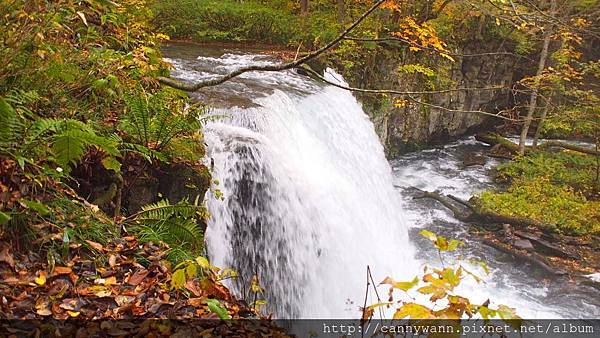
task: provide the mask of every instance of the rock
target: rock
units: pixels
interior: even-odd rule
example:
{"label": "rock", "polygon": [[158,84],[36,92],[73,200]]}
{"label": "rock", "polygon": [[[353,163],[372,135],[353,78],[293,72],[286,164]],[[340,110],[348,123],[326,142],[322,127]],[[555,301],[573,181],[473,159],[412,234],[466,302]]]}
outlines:
{"label": "rock", "polygon": [[206,192],[210,186],[211,176],[208,168],[202,165],[193,166],[179,163],[177,164],[171,164],[161,167],[162,174],[158,176],[159,181],[158,192],[165,198],[169,199],[170,202],[175,203],[185,198],[192,203],[198,195],[200,197],[200,201],[202,201]]}
{"label": "rock", "polygon": [[156,177],[146,176],[145,177],[141,177],[136,180],[127,192],[124,202],[125,207],[130,214],[141,210],[143,206],[157,201],[159,181]]}
{"label": "rock", "polygon": [[482,166],[486,164],[487,160],[486,157],[479,155],[475,155],[464,159],[463,162],[463,167],[467,167],[471,166],[480,165]]}
{"label": "rock", "polygon": [[[543,239],[539,235],[527,232],[520,231],[516,231],[515,234],[520,237],[533,241],[537,246],[540,252],[543,252],[547,254],[556,256],[561,257],[575,259],[580,259],[580,257],[577,253],[572,250],[568,250],[558,245]],[[562,239],[559,237],[552,239],[559,243]]]}
{"label": "rock", "polygon": [[[362,103],[366,113],[370,116],[388,156],[392,157],[430,145],[439,144],[483,128],[487,128],[497,121],[480,114],[455,113],[445,109],[468,110],[479,110],[493,112],[512,106],[510,92],[501,89],[495,90],[460,91],[442,94],[428,95],[426,100],[431,106],[410,103],[397,106],[390,104],[390,100],[367,94],[355,93]],[[456,84],[456,87],[478,87],[501,86],[510,87],[514,77],[516,58],[496,55],[462,59],[446,69],[438,71],[437,75]],[[399,74],[398,67],[415,62],[411,57],[388,51],[373,53],[365,58],[364,65],[360,71],[354,71],[343,74],[353,87],[368,88],[394,88],[400,90],[425,90],[411,75]],[[460,46],[463,53],[476,53],[492,49],[491,42],[485,44],[469,42]]]}
{"label": "rock", "polygon": [[132,182],[130,187],[124,191],[123,204],[128,213],[134,213],[141,210],[143,206],[157,202],[163,199],[167,199],[172,203],[176,203],[185,198],[192,203],[198,195],[201,203],[210,185],[211,177],[209,170],[206,166],[199,164],[194,165],[183,163],[171,163],[169,164],[163,164],[158,168],[153,168],[145,172],[142,176],[130,178]]}
{"label": "rock", "polygon": [[533,250],[534,248],[532,244],[529,240],[525,239],[516,239],[513,243],[513,245],[517,248],[527,250]]}

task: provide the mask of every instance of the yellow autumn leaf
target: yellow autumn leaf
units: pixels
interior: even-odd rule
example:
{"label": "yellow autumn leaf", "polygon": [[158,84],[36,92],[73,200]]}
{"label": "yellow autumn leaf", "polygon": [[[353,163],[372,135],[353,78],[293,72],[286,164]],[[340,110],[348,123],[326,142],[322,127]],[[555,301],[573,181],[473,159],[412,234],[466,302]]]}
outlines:
{"label": "yellow autumn leaf", "polygon": [[47,274],[45,271],[41,271],[38,273],[38,277],[36,277],[34,281],[35,281],[36,284],[41,285],[39,286],[45,285],[47,278]]}
{"label": "yellow autumn leaf", "polygon": [[406,303],[399,308],[398,308],[393,317],[393,319],[402,319],[408,317],[412,319],[431,319],[435,317],[431,310],[424,306],[414,303]]}
{"label": "yellow autumn leaf", "polygon": [[457,61],[452,57],[449,55],[445,53],[440,53],[441,56],[453,62]]}

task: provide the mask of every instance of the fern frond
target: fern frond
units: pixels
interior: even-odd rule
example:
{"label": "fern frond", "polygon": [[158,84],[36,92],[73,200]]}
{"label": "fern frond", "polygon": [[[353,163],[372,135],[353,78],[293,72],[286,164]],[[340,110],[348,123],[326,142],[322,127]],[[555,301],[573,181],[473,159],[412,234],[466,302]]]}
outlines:
{"label": "fern frond", "polygon": [[193,247],[198,247],[202,246],[204,239],[202,229],[200,225],[193,219],[186,219],[178,218],[171,222],[168,223],[168,229],[167,233],[169,237],[169,242],[176,244],[185,245],[187,244]]}
{"label": "fern frond", "polygon": [[144,206],[140,212],[135,215],[136,220],[143,222],[159,221],[175,217],[190,218],[195,216],[200,207],[189,204],[185,199],[176,204],[172,204],[166,199],[155,203]]}
{"label": "fern frond", "polygon": [[55,136],[51,149],[52,149],[56,163],[64,167],[67,171],[71,164],[75,164],[78,160],[82,158],[86,148],[86,144],[81,137],[87,135],[83,132],[78,130],[66,130]]}
{"label": "fern frond", "polygon": [[24,122],[10,104],[2,97],[0,97],[0,150],[8,150],[14,147],[21,135],[24,128]]}
{"label": "fern frond", "polygon": [[47,118],[44,118],[35,120],[27,132],[26,139],[28,143],[34,142],[38,140],[44,135],[48,133],[56,133],[64,127],[64,120]]}
{"label": "fern frond", "polygon": [[167,158],[165,154],[159,151],[154,150],[147,147],[143,145],[132,143],[123,143],[122,146],[125,151],[130,151],[135,152],[140,155],[149,162],[152,163],[153,159],[156,159],[167,163]]}
{"label": "fern frond", "polygon": [[126,102],[128,109],[127,113],[124,116],[124,121],[132,127],[129,131],[139,144],[147,145],[150,142],[149,135],[151,115],[149,109],[148,101],[145,95],[139,95],[135,96],[130,96],[126,98]]}
{"label": "fern frond", "polygon": [[145,206],[142,211],[134,216],[134,229],[136,230],[141,241],[145,242],[149,241],[166,243],[173,248],[180,248],[183,252],[192,253],[199,253],[203,246],[204,242],[204,236],[201,224],[198,221],[198,206],[190,204],[184,200],[174,205],[170,204],[168,200],[161,201]]}

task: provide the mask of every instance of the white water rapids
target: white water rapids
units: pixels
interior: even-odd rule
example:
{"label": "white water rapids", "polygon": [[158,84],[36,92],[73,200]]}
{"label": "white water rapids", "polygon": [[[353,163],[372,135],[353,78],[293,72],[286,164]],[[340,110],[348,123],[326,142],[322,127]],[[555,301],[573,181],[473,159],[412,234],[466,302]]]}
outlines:
{"label": "white water rapids", "polygon": [[[216,187],[223,193],[223,199],[207,192],[207,204],[211,214],[206,235],[208,253],[214,265],[233,268],[240,273],[239,281],[228,283],[240,297],[248,296],[251,277],[257,274],[264,289],[269,311],[279,318],[355,318],[360,316],[359,306],[363,306],[366,284],[366,266],[370,267],[377,284],[387,275],[399,280],[410,280],[422,271],[424,264],[439,265],[435,255],[415,233],[420,227],[432,228],[451,237],[468,237],[442,208],[411,200],[405,190],[393,186],[416,186],[432,190],[447,189],[464,198],[490,184],[483,168],[460,170],[451,149],[434,157],[411,155],[394,162],[392,171],[372,124],[351,92],[330,86],[321,85],[292,71],[273,73],[248,73],[222,87],[206,90],[200,98],[221,107],[212,113],[225,116],[205,125],[204,129],[209,157],[214,165],[213,178],[220,182]],[[526,281],[528,267],[519,268],[519,263],[489,262],[492,272],[485,284],[465,282],[460,291],[474,301],[506,304],[517,308],[520,315],[532,318],[591,316],[600,314],[596,303],[585,305],[585,310],[576,304],[548,304],[549,286],[533,286]],[[173,46],[164,51],[176,68],[174,75],[187,81],[206,78],[249,64],[275,62],[267,57],[249,54],[211,54],[192,46]],[[468,257],[493,258],[484,256],[492,249],[483,249],[467,238]],[[333,81],[343,81],[339,75],[329,70],[326,76]],[[383,300],[387,299],[387,287],[380,290]],[[455,145],[475,145],[474,140]],[[369,304],[377,302],[371,294]]]}

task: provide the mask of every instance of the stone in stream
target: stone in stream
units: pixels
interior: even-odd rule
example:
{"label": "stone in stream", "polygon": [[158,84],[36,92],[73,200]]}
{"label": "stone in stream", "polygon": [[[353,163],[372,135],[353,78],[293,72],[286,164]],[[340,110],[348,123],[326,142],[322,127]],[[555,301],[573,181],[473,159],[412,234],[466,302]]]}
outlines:
{"label": "stone in stream", "polygon": [[534,248],[532,244],[529,240],[525,239],[516,239],[513,244],[516,248],[527,250],[533,250]]}
{"label": "stone in stream", "polygon": [[463,167],[466,167],[478,165],[483,166],[486,164],[487,160],[488,159],[484,156],[480,155],[475,155],[467,157],[463,161]]}

